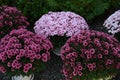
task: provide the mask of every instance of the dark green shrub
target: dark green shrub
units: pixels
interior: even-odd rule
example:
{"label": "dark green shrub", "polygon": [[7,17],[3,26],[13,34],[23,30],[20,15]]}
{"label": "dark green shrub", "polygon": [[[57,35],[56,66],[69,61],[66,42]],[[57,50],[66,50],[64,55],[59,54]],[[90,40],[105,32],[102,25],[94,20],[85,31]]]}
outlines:
{"label": "dark green shrub", "polygon": [[0,5],[5,5],[12,6],[13,5],[15,0],[0,0]]}
{"label": "dark green shrub", "polygon": [[110,3],[110,8],[113,9],[120,9],[120,0],[111,0]]}
{"label": "dark green shrub", "polygon": [[4,4],[8,5],[15,6],[23,12],[25,16],[27,16],[31,23],[34,24],[35,21],[41,17],[41,15],[42,15],[50,11],[71,11],[76,13],[79,14],[85,18],[90,21],[92,19],[96,16],[97,16],[105,12],[105,10],[109,9],[111,7],[109,6],[114,7],[119,7],[120,3],[119,0],[14,0],[16,1],[11,0],[7,1],[9,0],[2,0],[1,2],[0,0],[0,5],[6,5]]}
{"label": "dark green shrub", "polygon": [[24,14],[30,18],[31,21],[32,19],[32,22],[37,19],[42,15],[50,11],[72,11],[79,14],[83,16],[88,20],[92,19],[95,16],[102,14],[107,8],[108,10],[109,4],[107,1],[95,0],[36,0],[32,1],[24,0],[18,0],[17,3],[17,5],[16,6],[23,11]]}

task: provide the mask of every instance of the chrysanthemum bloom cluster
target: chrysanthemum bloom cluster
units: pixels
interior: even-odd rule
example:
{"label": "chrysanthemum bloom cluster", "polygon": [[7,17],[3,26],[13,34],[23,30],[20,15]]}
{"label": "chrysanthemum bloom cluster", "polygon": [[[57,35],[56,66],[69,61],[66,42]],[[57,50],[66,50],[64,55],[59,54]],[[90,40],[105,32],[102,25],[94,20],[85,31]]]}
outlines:
{"label": "chrysanthemum bloom cluster", "polygon": [[72,36],[72,35],[80,30],[88,29],[88,26],[86,22],[83,17],[80,16],[72,12],[49,12],[49,13],[44,15],[37,21],[36,22],[34,28],[35,32],[38,34],[44,35],[48,37],[49,36],[53,36],[55,35],[62,36],[66,35],[64,36]]}
{"label": "chrysanthemum bloom cluster", "polygon": [[[104,70],[109,71],[120,69],[120,44],[116,39],[109,35],[105,33],[101,32],[99,32],[91,30],[84,30],[86,31],[82,31],[76,35],[73,36],[69,39],[67,41],[63,47],[61,49],[61,57],[63,61],[64,65],[63,66],[62,72],[63,72],[66,78],[66,80],[72,80],[74,78],[79,76],[80,78],[80,80],[84,77],[84,80],[87,80],[86,78],[90,75],[86,75],[92,72],[96,74],[92,75],[94,76],[96,75],[98,77],[97,75],[105,73],[104,72]],[[89,79],[89,80],[93,80],[94,79]],[[111,73],[109,72],[108,72],[109,74]],[[91,75],[90,78],[92,78]]]}
{"label": "chrysanthemum bloom cluster", "polygon": [[12,29],[25,28],[27,28],[25,27],[29,25],[29,22],[25,21],[28,19],[26,17],[22,15],[21,11],[19,11],[16,7],[2,6],[0,8],[0,37],[2,37],[6,34],[9,33]]}
{"label": "chrysanthemum bloom cluster", "polygon": [[86,22],[83,17],[80,16],[72,12],[67,12],[61,11],[63,12],[49,12],[49,13],[44,15],[37,21],[36,22],[34,28],[35,32],[38,34],[43,35],[47,37],[49,37],[50,40],[54,46],[55,50],[54,48],[55,52],[53,52],[59,54],[59,48],[61,48],[61,45],[62,47],[68,38],[81,30],[84,30],[89,29],[89,28]]}
{"label": "chrysanthemum bloom cluster", "polygon": [[113,35],[118,32],[120,32],[120,10],[117,11],[110,16],[109,15],[108,20],[107,18],[103,25],[108,29],[108,32],[113,34]]}
{"label": "chrysanthemum bloom cluster", "polygon": [[50,58],[50,49],[53,47],[50,41],[44,37],[39,35],[37,35],[31,32],[26,30],[27,29],[19,29],[17,30],[12,30],[9,35],[7,35],[3,38],[1,39],[0,46],[0,71],[4,73],[9,73],[14,75],[21,74],[28,74],[32,73],[36,71],[39,71],[42,67],[45,61],[46,63]]}

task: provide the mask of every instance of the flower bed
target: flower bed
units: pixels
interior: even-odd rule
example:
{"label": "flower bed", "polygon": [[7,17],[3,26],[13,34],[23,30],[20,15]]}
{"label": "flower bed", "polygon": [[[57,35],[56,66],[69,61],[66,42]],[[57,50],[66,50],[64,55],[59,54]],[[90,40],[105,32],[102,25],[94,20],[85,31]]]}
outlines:
{"label": "flower bed", "polygon": [[63,67],[62,71],[64,74],[66,78],[66,80],[78,80],[76,79],[85,80],[98,80],[100,78],[105,78],[109,76],[113,75],[119,71],[120,69],[120,44],[116,39],[109,35],[105,33],[91,30],[84,30],[86,31],[82,31],[76,35],[73,36],[69,39],[68,39],[64,46],[61,49],[61,57],[63,61]]}

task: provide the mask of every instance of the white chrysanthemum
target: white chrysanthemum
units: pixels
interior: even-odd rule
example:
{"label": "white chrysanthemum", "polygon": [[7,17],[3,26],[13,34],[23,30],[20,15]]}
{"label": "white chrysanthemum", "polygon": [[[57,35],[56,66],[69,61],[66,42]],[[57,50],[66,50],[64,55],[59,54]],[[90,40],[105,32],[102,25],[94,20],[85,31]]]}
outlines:
{"label": "white chrysanthemum", "polygon": [[49,12],[49,13],[44,15],[37,21],[35,23],[34,29],[37,34],[43,35],[47,37],[50,36],[58,35],[59,36],[65,36],[63,35],[67,36],[71,36],[77,32],[81,30],[84,30],[89,29],[88,25],[84,19],[84,18],[72,12]]}
{"label": "white chrysanthemum", "polygon": [[118,32],[120,31],[120,10],[117,11],[110,16],[108,18],[104,23],[103,26],[105,26],[107,28],[108,32],[113,34],[113,35]]}

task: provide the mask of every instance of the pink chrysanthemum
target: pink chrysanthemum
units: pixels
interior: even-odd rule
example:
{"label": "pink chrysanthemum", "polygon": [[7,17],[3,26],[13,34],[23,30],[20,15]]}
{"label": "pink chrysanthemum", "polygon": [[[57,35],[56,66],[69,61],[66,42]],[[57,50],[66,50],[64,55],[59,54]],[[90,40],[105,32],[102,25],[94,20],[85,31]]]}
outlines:
{"label": "pink chrysanthemum", "polygon": [[72,12],[66,12],[62,11],[64,12],[49,12],[49,13],[44,15],[37,21],[35,23],[34,29],[37,34],[43,35],[49,38],[53,45],[54,45],[54,49],[53,51],[56,55],[60,55],[59,53],[61,52],[59,51],[62,45],[64,45],[64,44],[69,37],[81,31],[82,30],[84,30],[89,29],[88,25],[84,19],[83,17],[79,16],[79,15]]}
{"label": "pink chrysanthemum", "polygon": [[[3,71],[3,69],[0,69],[1,72],[12,73],[10,74],[17,75],[17,73],[19,76],[19,73],[23,74],[27,73],[25,74],[30,74],[31,71],[32,73],[41,69],[41,67],[43,64],[43,63],[48,61],[49,59],[50,61],[50,49],[53,47],[50,41],[44,37],[39,35],[37,35],[31,32],[26,30],[27,29],[19,29],[17,30],[13,30],[7,35],[1,39],[0,44],[0,64],[1,62],[0,66],[3,66],[4,67],[6,71]],[[21,71],[22,69],[23,71],[23,72]],[[18,71],[18,73],[16,72]],[[19,72],[20,71],[22,72]]]}
{"label": "pink chrysanthemum", "polygon": [[38,34],[46,36],[46,37],[51,36],[57,35],[60,36],[71,36],[77,32],[81,30],[84,30],[89,28],[86,22],[83,17],[80,16],[72,12],[49,12],[49,13],[44,15],[37,21],[36,22],[34,28],[35,32]]}
{"label": "pink chrysanthemum", "polygon": [[[73,36],[69,39],[67,41],[63,47],[61,49],[61,57],[63,61],[63,70],[62,70],[64,74],[67,79],[72,79],[74,77],[79,76],[81,77],[80,79],[82,80],[82,75],[86,76],[84,75],[90,76],[86,74],[97,71],[103,71],[104,73],[104,70],[108,71],[113,69],[118,70],[116,69],[120,69],[119,67],[120,59],[119,54],[120,56],[120,44],[116,39],[109,35],[105,33],[91,30],[84,30],[79,33]],[[103,74],[102,72],[101,74]],[[95,73],[94,75],[96,75]]]}
{"label": "pink chrysanthemum", "polygon": [[16,7],[2,6],[0,8],[0,35],[1,33],[0,37],[3,37],[4,35],[9,33],[12,29],[25,28],[29,25],[29,22],[28,22],[26,17],[22,15],[24,14],[21,13],[21,11],[19,11]]}

